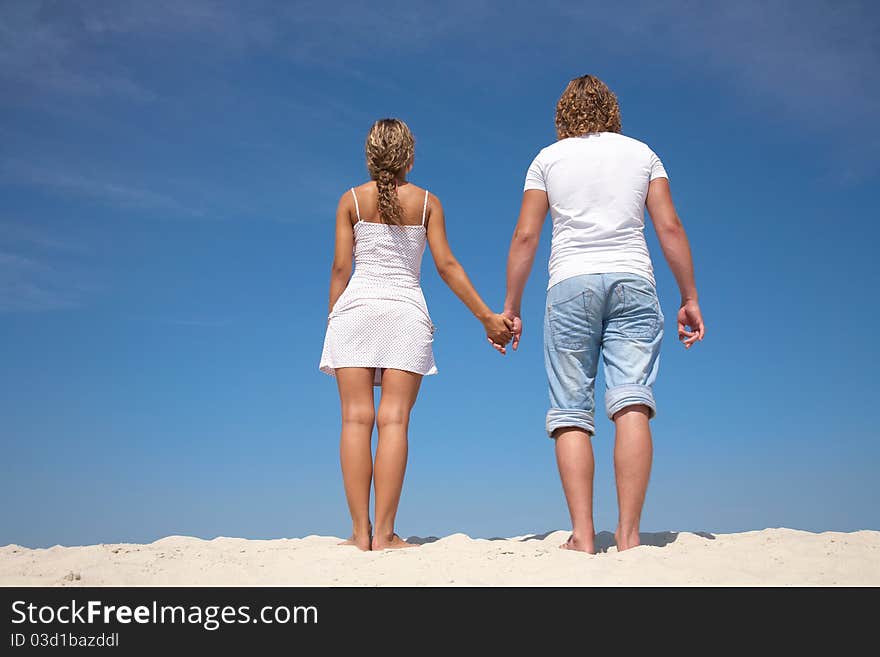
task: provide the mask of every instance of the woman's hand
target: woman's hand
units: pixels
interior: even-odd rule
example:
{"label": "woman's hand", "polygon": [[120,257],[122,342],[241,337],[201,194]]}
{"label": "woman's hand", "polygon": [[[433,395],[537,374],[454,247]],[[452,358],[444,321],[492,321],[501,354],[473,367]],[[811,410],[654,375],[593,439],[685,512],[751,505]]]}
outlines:
{"label": "woman's hand", "polygon": [[491,313],[483,322],[487,337],[490,343],[502,354],[506,353],[505,347],[510,341],[513,334],[514,322],[510,319],[501,314]]}

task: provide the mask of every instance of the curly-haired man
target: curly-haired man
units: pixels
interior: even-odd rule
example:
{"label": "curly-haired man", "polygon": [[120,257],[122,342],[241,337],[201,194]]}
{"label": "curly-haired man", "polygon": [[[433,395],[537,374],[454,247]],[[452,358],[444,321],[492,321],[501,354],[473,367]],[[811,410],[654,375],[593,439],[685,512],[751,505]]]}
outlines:
{"label": "curly-haired man", "polygon": [[639,545],[639,524],[650,473],[653,449],[649,421],[657,413],[652,387],[657,374],[664,319],[656,292],[652,264],[644,236],[644,208],[648,209],[666,259],[680,288],[681,303],[677,318],[679,338],[687,349],[704,338],[705,330],[698,302],[689,243],[671,197],[667,174],[658,156],[644,143],[621,134],[620,109],[616,97],[600,79],[587,75],[571,80],[557,103],[556,117],[557,142],[541,150],[527,171],[520,215],[509,251],[505,314],[514,320],[514,350],[521,336],[520,305],[538,244],[542,225],[549,209],[553,225],[544,331],[544,355],[551,399],[545,429],[555,441],[557,461],[572,523],[572,535],[561,548],[595,552],[592,501],[594,464],[591,438],[594,433],[594,383],[601,354],[606,380],[605,411],[615,425],[615,465],[619,510],[616,536],[618,551]]}

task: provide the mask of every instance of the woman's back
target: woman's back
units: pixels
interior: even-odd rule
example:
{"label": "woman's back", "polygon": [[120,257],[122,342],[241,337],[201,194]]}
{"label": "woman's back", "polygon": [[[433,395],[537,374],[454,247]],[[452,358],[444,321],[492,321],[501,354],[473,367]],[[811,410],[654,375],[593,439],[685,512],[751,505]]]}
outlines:
{"label": "woman's back", "polygon": [[[404,225],[422,225],[423,212],[427,190],[409,182],[397,186],[398,201],[402,210]],[[356,213],[359,212],[359,219],[365,222],[381,223],[378,208],[378,187],[374,181],[370,181],[353,188],[357,202]]]}
{"label": "woman's back", "polygon": [[398,190],[402,213],[400,225],[384,223],[379,220],[377,186],[371,182],[351,190],[355,205],[354,244],[355,271],[352,282],[356,284],[361,282],[371,284],[381,292],[384,288],[419,287],[421,262],[426,243],[426,223],[428,192],[410,184],[402,185]]}

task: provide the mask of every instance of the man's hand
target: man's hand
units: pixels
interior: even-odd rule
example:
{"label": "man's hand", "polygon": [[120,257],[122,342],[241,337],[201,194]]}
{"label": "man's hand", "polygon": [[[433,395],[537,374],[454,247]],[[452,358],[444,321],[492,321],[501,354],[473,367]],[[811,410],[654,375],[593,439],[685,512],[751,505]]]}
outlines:
{"label": "man's hand", "polygon": [[[699,306],[697,301],[683,301],[677,317],[679,339],[684,345],[687,350],[697,341],[702,341],[705,334],[705,327]],[[514,337],[514,343],[516,343],[516,337]]]}
{"label": "man's hand", "polygon": [[510,310],[506,310],[501,314],[503,315],[512,321],[512,346],[514,350],[518,350],[518,345],[522,334],[523,326],[521,318],[518,314]]}

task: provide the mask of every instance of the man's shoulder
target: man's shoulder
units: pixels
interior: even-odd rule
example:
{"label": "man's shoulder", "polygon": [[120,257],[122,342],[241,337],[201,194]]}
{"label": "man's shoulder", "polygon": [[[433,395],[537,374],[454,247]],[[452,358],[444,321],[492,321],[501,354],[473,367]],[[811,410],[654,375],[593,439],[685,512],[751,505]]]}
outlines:
{"label": "man's shoulder", "polygon": [[559,140],[543,147],[538,152],[534,159],[539,162],[543,161],[545,162],[560,157],[566,150],[565,142],[569,140]]}
{"label": "man's shoulder", "polygon": [[599,139],[594,140],[575,137],[559,140],[540,149],[533,161],[541,165],[547,165],[557,161],[570,158],[591,157],[595,152],[594,148],[603,151],[612,151],[628,157],[651,158],[655,152],[643,141],[623,134],[622,133],[602,133]]}
{"label": "man's shoulder", "polygon": [[535,159],[546,157],[550,153],[552,153],[552,149],[557,144],[555,143],[540,148],[535,156]]}
{"label": "man's shoulder", "polygon": [[621,134],[615,132],[615,136],[621,146],[632,149],[635,152],[641,152],[647,154],[653,154],[653,151],[648,144],[636,138]]}
{"label": "man's shoulder", "polygon": [[619,133],[609,132],[601,134],[599,139],[595,141],[581,137],[572,137],[559,140],[539,149],[538,156],[554,156],[581,147],[601,144],[634,149],[650,151],[651,149],[646,143],[636,138]]}

